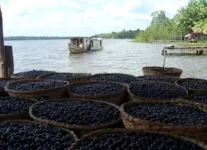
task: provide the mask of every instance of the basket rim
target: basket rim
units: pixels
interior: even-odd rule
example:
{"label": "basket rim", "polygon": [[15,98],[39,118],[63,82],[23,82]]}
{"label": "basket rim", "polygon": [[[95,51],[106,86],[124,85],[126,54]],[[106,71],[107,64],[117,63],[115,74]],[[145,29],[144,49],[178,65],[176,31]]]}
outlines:
{"label": "basket rim", "polygon": [[207,129],[207,125],[202,125],[188,126],[180,125],[168,124],[157,121],[146,120],[144,119],[138,118],[129,114],[125,111],[125,109],[127,106],[128,105],[139,104],[137,105],[142,104],[163,104],[167,103],[176,104],[182,104],[186,105],[190,107],[195,107],[202,111],[207,112],[206,110],[204,110],[197,106],[193,105],[192,105],[189,103],[184,102],[184,101],[179,100],[177,101],[172,101],[164,102],[160,101],[152,102],[153,101],[143,102],[144,101],[140,102],[136,101],[135,103],[135,101],[127,102],[121,105],[120,110],[122,119],[124,119],[128,120],[129,118],[133,120],[135,122],[139,121],[143,121],[147,122],[151,124],[155,123],[161,125],[165,128],[169,128],[169,127],[173,129],[175,129],[179,128],[179,129],[183,127],[190,129],[192,129],[192,130],[196,128],[197,129],[203,128]]}
{"label": "basket rim", "polygon": [[68,84],[64,85],[61,86],[48,89],[44,89],[29,91],[18,91],[10,89],[9,90],[10,86],[12,86],[18,83],[32,82],[36,82],[47,81],[49,80],[37,79],[23,79],[25,80],[21,80],[13,81],[6,85],[5,90],[6,92],[16,94],[33,94],[43,92],[48,92],[64,88],[69,86],[69,82],[68,81],[58,80],[54,80],[52,81],[64,82]]}
{"label": "basket rim", "polygon": [[[183,79],[178,79],[175,83],[176,85],[181,86],[182,86],[180,83],[180,82],[188,79],[199,80],[203,80],[207,81],[207,80],[203,79],[195,78],[181,78]],[[207,94],[207,89],[198,89],[188,88],[184,87],[188,90],[191,90],[201,92],[206,92]]]}
{"label": "basket rim", "polygon": [[86,101],[90,102],[91,101],[97,103],[102,103],[113,106],[115,108],[119,111],[120,111],[120,107],[117,105],[109,102],[93,100],[89,99],[70,98],[61,98],[59,99],[55,99],[43,101],[33,104],[29,109],[29,113],[30,117],[39,122],[46,123],[46,124],[50,124],[66,128],[77,130],[94,130],[110,126],[120,123],[122,119],[121,120],[121,115],[118,120],[115,120],[104,124],[96,125],[98,126],[90,125],[84,125],[72,124],[60,122],[55,121],[46,119],[42,119],[38,117],[36,117],[33,113],[33,111],[34,107],[42,103],[47,102],[63,102],[78,101],[76,100],[86,102]]}
{"label": "basket rim", "polygon": [[5,80],[6,81],[11,80],[15,80],[12,78],[0,78],[0,81],[4,81]]}
{"label": "basket rim", "polygon": [[[89,98],[88,98],[89,100],[92,96],[94,98],[101,97],[105,97],[107,98],[109,96],[115,96],[119,94],[119,93],[124,91],[127,90],[127,86],[126,86],[121,83],[114,82],[104,81],[79,81],[74,83],[73,83],[69,85],[69,89],[68,87],[69,94],[71,93],[75,96],[84,98],[91,97]],[[105,94],[91,95],[79,94],[71,91],[71,88],[76,85],[84,84],[88,84],[89,83],[93,83],[91,84],[100,83],[104,83],[116,85],[122,86],[122,89],[116,92],[112,92]]]}
{"label": "basket rim", "polygon": [[[131,82],[128,87],[127,89],[127,93],[128,92],[130,96],[137,98],[140,98],[144,100],[153,101],[159,101],[157,100],[164,101],[168,101],[173,100],[173,101],[177,99],[182,98],[182,97],[178,97],[170,99],[156,99],[141,97],[137,96],[130,91],[130,85],[134,83],[137,83],[135,82]],[[166,82],[154,81],[149,81],[143,80],[145,81],[139,80],[138,82],[142,81],[140,82],[158,83],[165,84],[176,87],[176,88],[180,88],[184,90],[186,94],[184,97],[187,96],[188,96],[188,90],[185,88],[179,85],[177,85],[170,83]]]}
{"label": "basket rim", "polygon": [[[25,124],[36,124],[41,125],[47,127],[49,126],[46,124],[42,124],[38,122],[33,121],[25,119],[24,120],[22,119],[16,119],[14,120],[8,120],[1,122],[0,123],[1,124],[5,123],[6,122],[16,123]],[[74,132],[74,131],[63,128],[62,127],[52,126],[52,127],[57,129],[61,129],[65,131],[69,134],[71,135],[74,140],[74,144],[78,139],[77,136]]]}
{"label": "basket rim", "polygon": [[196,95],[202,96],[206,96],[207,98],[207,93],[194,93],[196,94],[189,95],[181,98],[181,100],[186,101],[186,102],[194,104],[202,107],[206,107],[207,109],[207,102],[206,104],[204,103],[199,102],[192,100],[189,99],[193,97],[194,96],[198,96]]}
{"label": "basket rim", "polygon": [[[55,74],[85,74],[85,76],[73,78],[72,79],[68,79],[65,81],[74,80],[85,78],[88,78],[92,76],[92,74],[90,73],[80,73],[66,72],[54,72],[52,73],[44,74],[37,77],[37,79],[47,79],[47,77]],[[50,79],[53,80],[55,79]]]}
{"label": "basket rim", "polygon": [[172,73],[181,73],[184,71],[182,69],[173,67],[167,67],[153,66],[145,66],[147,67],[143,67],[142,70],[145,71],[152,71],[152,70],[156,72],[161,72],[158,70],[154,70],[155,68],[160,69],[164,69],[162,68],[168,69],[172,71],[174,72]]}
{"label": "basket rim", "polygon": [[157,134],[165,136],[169,136],[175,139],[179,139],[183,141],[188,141],[194,144],[203,149],[207,149],[207,145],[204,143],[200,141],[190,138],[177,135],[171,133],[161,132],[152,131],[146,130],[136,130],[132,129],[118,128],[110,129],[112,128],[105,128],[107,129],[102,129],[95,131],[92,132],[88,134],[84,135],[78,139],[75,143],[72,144],[69,150],[75,150],[75,147],[79,145],[80,143],[81,142],[85,140],[86,139],[90,139],[90,138],[102,136],[107,134],[120,133],[132,132],[143,133],[148,133]]}
{"label": "basket rim", "polygon": [[35,79],[38,77],[32,76],[26,76],[22,75],[20,76],[16,76],[17,74],[26,72],[30,72],[35,70],[36,71],[45,71],[47,72],[43,73],[43,75],[46,74],[51,73],[56,71],[42,70],[37,70],[33,69],[33,70],[24,71],[15,73],[11,75],[11,79],[12,78],[16,79],[14,78],[19,79],[21,78],[22,79],[26,78],[24,79]]}
{"label": "basket rim", "polygon": [[[148,76],[144,75],[139,75],[141,76],[136,76],[137,79],[144,77],[145,78],[146,76],[146,78],[150,76],[151,77],[159,77],[168,78],[172,78],[176,79],[177,82],[178,78],[179,77],[172,76],[158,75],[146,75]],[[144,79],[143,78],[143,80],[144,80]],[[149,81],[149,80],[148,79],[148,81]]]}
{"label": "basket rim", "polygon": [[130,76],[135,78],[136,80],[136,76],[130,74],[122,73],[98,73],[93,75],[92,75],[89,80],[90,81],[105,81],[109,82],[120,83],[124,85],[125,86],[127,86],[129,83],[115,81],[101,80],[91,79],[94,77],[98,77],[103,75],[107,75],[105,76],[110,75],[116,75],[114,74],[123,75]]}

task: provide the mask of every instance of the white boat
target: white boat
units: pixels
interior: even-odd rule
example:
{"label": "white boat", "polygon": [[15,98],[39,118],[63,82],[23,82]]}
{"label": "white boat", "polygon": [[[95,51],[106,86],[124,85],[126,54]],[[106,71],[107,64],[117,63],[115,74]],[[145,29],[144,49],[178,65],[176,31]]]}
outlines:
{"label": "white boat", "polygon": [[71,53],[81,53],[94,51],[103,49],[102,43],[103,45],[102,38],[97,38],[81,37],[72,37],[70,38],[69,49]]}

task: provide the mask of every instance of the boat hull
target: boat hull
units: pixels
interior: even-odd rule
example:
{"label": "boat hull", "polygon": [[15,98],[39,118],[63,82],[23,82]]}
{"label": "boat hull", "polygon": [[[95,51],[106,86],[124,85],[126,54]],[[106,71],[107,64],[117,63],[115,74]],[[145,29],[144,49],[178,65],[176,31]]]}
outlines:
{"label": "boat hull", "polygon": [[99,49],[93,49],[89,50],[81,48],[71,44],[69,44],[69,49],[70,53],[84,53],[94,51],[100,50],[103,48]]}

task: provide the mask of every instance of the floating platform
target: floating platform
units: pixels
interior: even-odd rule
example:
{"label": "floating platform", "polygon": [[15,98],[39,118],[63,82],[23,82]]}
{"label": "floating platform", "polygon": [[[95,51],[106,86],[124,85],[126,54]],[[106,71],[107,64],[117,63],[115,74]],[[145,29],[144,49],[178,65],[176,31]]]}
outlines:
{"label": "floating platform", "polygon": [[207,46],[188,46],[178,47],[171,45],[173,46],[165,47],[164,47],[161,54],[164,55],[207,55]]}

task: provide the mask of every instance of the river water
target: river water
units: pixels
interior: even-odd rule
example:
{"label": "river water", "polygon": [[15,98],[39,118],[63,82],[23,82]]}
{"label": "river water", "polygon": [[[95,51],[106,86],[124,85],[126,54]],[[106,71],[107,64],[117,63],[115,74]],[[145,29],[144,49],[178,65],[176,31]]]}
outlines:
{"label": "river water", "polygon": [[[142,67],[149,66],[163,66],[163,56],[161,55],[161,51],[164,46],[170,46],[163,44],[154,44],[134,43],[127,40],[114,40],[108,39],[103,41],[104,49],[100,51],[95,51],[90,53],[78,54],[70,54],[68,47],[68,40],[39,40],[17,41],[6,41],[5,44],[13,46],[13,50],[15,69],[15,73],[18,72],[34,69],[49,70],[53,70],[61,72],[71,72],[96,73],[111,72],[126,73],[136,75],[136,76],[143,75],[142,71]],[[166,67],[176,67],[182,69],[183,71],[182,77],[190,77],[203,78],[207,79],[207,56],[167,56],[166,61]]]}

